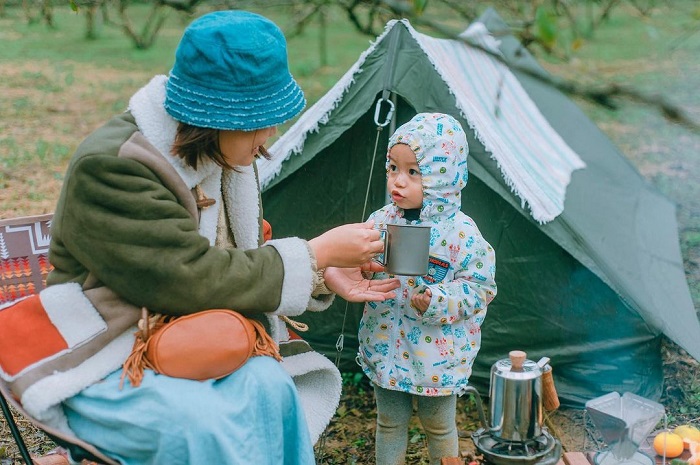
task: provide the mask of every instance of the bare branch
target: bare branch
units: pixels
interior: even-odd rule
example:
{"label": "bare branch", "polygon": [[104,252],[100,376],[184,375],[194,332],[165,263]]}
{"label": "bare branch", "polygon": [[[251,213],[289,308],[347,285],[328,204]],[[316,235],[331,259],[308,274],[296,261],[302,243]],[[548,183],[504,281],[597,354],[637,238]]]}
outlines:
{"label": "bare branch", "polygon": [[302,33],[307,24],[312,20],[314,15],[319,12],[323,5],[321,4],[314,4],[308,11],[304,12],[302,16],[295,20],[295,25],[294,31],[288,34],[288,38],[294,37]]}
{"label": "bare branch", "polygon": [[603,8],[599,16],[593,21],[592,28],[593,29],[597,28],[602,22],[608,18],[612,8],[618,4],[620,0],[610,0]]}

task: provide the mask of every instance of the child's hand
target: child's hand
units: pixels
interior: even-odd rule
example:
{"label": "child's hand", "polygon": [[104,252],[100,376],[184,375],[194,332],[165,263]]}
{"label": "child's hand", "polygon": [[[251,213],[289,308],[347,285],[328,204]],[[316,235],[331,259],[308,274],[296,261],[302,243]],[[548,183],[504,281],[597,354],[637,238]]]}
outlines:
{"label": "child's hand", "polygon": [[425,288],[425,290],[414,294],[411,298],[411,305],[422,315],[428,308],[430,304],[432,296],[432,292],[429,288]]}

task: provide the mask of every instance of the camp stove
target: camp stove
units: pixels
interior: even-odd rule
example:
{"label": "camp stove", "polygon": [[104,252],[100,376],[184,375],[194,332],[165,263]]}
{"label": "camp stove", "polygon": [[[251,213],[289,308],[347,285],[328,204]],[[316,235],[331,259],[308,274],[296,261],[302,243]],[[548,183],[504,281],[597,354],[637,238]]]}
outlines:
{"label": "camp stove", "polygon": [[560,460],[562,450],[560,442],[543,429],[540,435],[532,439],[524,441],[505,441],[493,436],[484,430],[480,430],[472,435],[477,451],[482,454],[486,462],[493,465],[554,465]]}
{"label": "camp stove", "polygon": [[[519,351],[510,351],[509,358],[497,361],[491,369],[489,397],[490,401],[489,407],[491,424],[487,422],[480,396],[471,385],[467,391],[474,394],[482,427],[471,435],[478,453],[483,455],[485,462],[494,465],[554,465],[560,460],[562,451],[561,443],[543,427],[543,396],[548,410],[553,410],[559,406],[551,376],[551,368],[546,357],[537,362],[527,360],[525,352]],[[543,374],[546,380],[543,388]]]}

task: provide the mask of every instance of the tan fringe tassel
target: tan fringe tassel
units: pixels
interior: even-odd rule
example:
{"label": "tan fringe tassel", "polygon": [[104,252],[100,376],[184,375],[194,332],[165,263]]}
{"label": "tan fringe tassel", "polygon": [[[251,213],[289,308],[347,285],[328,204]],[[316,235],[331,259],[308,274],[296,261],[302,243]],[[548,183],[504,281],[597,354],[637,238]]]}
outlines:
{"label": "tan fringe tassel", "polygon": [[249,319],[256,331],[256,341],[252,356],[268,356],[272,357],[276,360],[281,362],[282,358],[279,352],[277,345],[270,335],[266,331],[263,325],[259,322],[253,319]]}
{"label": "tan fringe tassel", "polygon": [[139,330],[135,332],[135,340],[130,354],[124,363],[122,373],[120,380],[119,389],[123,389],[124,378],[128,377],[130,384],[134,387],[139,387],[143,378],[145,369],[152,369],[154,368],[145,356],[147,347],[147,343],[151,334],[175,317],[158,314],[153,314],[149,316],[147,310],[143,308],[142,318],[139,320],[138,325]]}
{"label": "tan fringe tassel", "polygon": [[[139,330],[135,332],[135,340],[130,354],[124,363],[119,386],[120,391],[123,387],[125,377],[128,377],[130,384],[134,387],[139,387],[143,379],[145,369],[155,369],[145,355],[149,336],[176,317],[158,314],[153,314],[149,316],[145,311],[142,318],[138,324]],[[269,356],[281,362],[282,358],[279,353],[278,346],[267,332],[261,323],[252,319],[248,319],[254,328],[256,335],[255,345],[252,352],[252,356]]]}

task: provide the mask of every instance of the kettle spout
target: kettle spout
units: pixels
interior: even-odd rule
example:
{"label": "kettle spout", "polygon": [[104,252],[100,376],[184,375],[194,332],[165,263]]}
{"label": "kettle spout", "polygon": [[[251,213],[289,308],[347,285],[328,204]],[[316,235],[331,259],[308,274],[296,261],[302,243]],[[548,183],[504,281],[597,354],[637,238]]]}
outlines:
{"label": "kettle spout", "polygon": [[489,431],[490,429],[484,413],[482,401],[480,395],[474,386],[468,385],[466,388],[465,393],[469,393],[473,394],[476,401],[477,406],[477,410],[479,417],[481,423],[484,430]]}
{"label": "kettle spout", "polygon": [[543,370],[547,365],[550,361],[550,358],[548,357],[543,357],[537,362],[537,366],[541,369]]}

